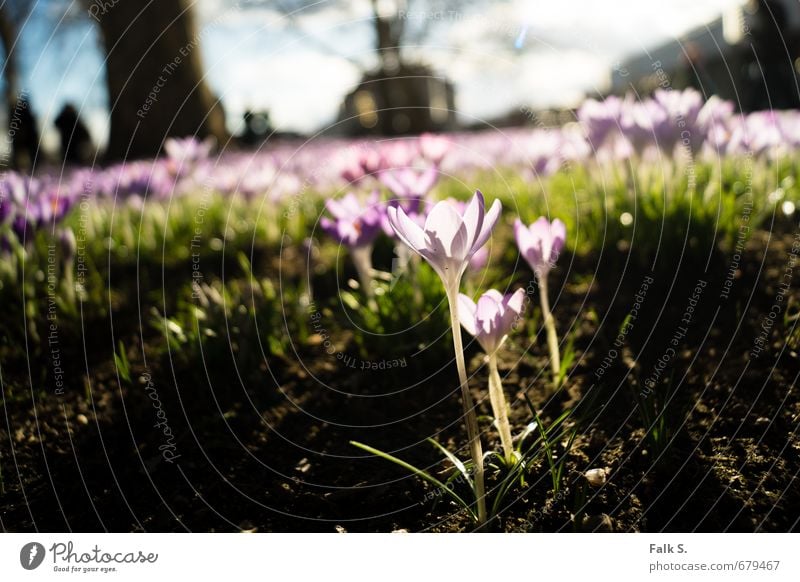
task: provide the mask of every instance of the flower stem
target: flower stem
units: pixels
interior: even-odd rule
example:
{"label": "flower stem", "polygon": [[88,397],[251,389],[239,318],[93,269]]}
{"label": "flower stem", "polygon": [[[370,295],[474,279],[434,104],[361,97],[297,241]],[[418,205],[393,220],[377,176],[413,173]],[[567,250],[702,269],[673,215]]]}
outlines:
{"label": "flower stem", "polygon": [[469,391],[458,312],[458,285],[448,285],[446,291],[449,304],[450,315],[456,361],[459,376],[464,414],[471,454],[474,466],[474,480],[478,514],[478,521],[481,526],[485,523],[487,518],[484,482],[483,454],[477,419],[472,398]]}
{"label": "flower stem", "polygon": [[540,300],[544,321],[553,374],[553,380],[557,389],[558,385],[558,379],[560,375],[560,359],[558,339],[553,316],[550,307],[548,293],[547,275],[545,274],[539,278]]}
{"label": "flower stem", "polygon": [[374,292],[372,286],[372,263],[371,259],[372,249],[371,245],[352,247],[350,251],[352,260],[358,275],[360,284],[367,299],[368,307],[375,312],[377,308],[374,297]]}
{"label": "flower stem", "polygon": [[502,382],[498,369],[496,353],[492,353],[489,357],[489,390],[490,398],[505,457],[510,464],[514,462],[513,448],[511,431],[508,416],[508,405],[503,391]]}

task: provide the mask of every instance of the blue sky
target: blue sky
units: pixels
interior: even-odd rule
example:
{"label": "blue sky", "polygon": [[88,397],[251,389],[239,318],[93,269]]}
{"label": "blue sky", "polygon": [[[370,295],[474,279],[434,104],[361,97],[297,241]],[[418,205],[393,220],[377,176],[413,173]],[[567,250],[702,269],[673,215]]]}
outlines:
{"label": "blue sky", "polygon": [[[511,0],[507,2],[476,2],[456,11],[438,10],[436,2],[420,7],[417,2],[407,14],[410,28],[428,27],[418,46],[408,47],[406,56],[426,61],[456,83],[458,111],[466,118],[487,118],[522,105],[534,107],[575,104],[584,94],[605,88],[611,66],[618,59],[677,36],[714,18],[726,9],[742,3],[737,0],[559,0]],[[274,125],[285,130],[311,132],[334,120],[342,98],[359,79],[361,69],[375,66],[370,0],[329,2],[313,12],[301,13],[291,20],[267,7],[238,10],[230,0],[197,0],[198,15],[203,28],[201,49],[210,86],[223,100],[232,130],[246,107],[270,109]],[[103,143],[107,127],[103,59],[97,31],[89,18],[75,19],[67,26],[53,26],[59,21],[46,2],[38,2],[25,28],[20,47],[24,87],[30,91],[36,113],[46,123],[67,100],[78,104],[96,140]],[[521,51],[513,46],[523,26],[527,31]],[[53,146],[55,137],[51,131],[44,136]],[[392,0],[382,0],[389,10]]]}

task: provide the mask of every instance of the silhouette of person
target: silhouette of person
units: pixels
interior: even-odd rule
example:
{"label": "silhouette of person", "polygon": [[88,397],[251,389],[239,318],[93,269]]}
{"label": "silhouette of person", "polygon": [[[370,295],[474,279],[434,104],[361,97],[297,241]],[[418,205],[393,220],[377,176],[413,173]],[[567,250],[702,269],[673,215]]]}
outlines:
{"label": "silhouette of person", "polygon": [[18,170],[30,170],[36,161],[39,144],[39,138],[36,119],[31,110],[29,102],[25,95],[21,95],[9,110],[8,120],[9,128],[9,136],[11,144],[11,162],[13,167]]}
{"label": "silhouette of person", "polygon": [[263,141],[266,135],[272,131],[268,112],[254,112],[248,109],[243,114],[244,129],[240,137],[241,141],[247,145],[254,145]]}
{"label": "silhouette of person", "polygon": [[65,104],[54,123],[59,133],[61,142],[61,150],[63,161],[71,163],[81,163],[88,160],[92,145],[90,135],[87,128],[81,120],[75,107],[71,104]]}

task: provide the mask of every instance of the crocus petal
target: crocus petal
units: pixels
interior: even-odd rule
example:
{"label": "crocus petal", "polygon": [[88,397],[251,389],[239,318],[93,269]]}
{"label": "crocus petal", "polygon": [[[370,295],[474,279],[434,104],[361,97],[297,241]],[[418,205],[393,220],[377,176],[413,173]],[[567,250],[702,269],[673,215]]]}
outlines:
{"label": "crocus petal", "polygon": [[531,236],[529,230],[518,217],[514,223],[514,232],[516,241],[520,251],[524,255],[526,254],[528,249],[532,246]]}
{"label": "crocus petal", "polygon": [[419,253],[426,245],[426,237],[422,228],[409,218],[402,208],[390,206],[387,210],[390,224],[400,239],[408,246]]}
{"label": "crocus petal", "polygon": [[485,336],[491,334],[495,331],[498,317],[500,304],[491,296],[485,293],[479,299],[476,305],[476,326],[479,334]]}
{"label": "crocus petal", "polygon": [[476,327],[475,323],[476,305],[469,297],[463,294],[459,293],[458,300],[458,309],[459,319],[462,326],[467,332],[474,336],[476,335]]}
{"label": "crocus petal", "polygon": [[502,209],[502,205],[499,200],[495,200],[491,207],[484,217],[482,224],[481,229],[472,245],[471,254],[472,254],[483,246],[490,236],[493,229],[499,218]]}
{"label": "crocus petal", "polygon": [[524,289],[520,288],[510,295],[505,298],[505,304],[508,309],[514,312],[518,315],[522,313],[524,306],[525,293]]}
{"label": "crocus petal", "polygon": [[566,238],[566,225],[559,219],[555,219],[551,226],[550,232],[552,239],[552,254],[551,261],[555,261],[563,248]]}
{"label": "crocus petal", "polygon": [[332,199],[328,199],[325,204],[325,206],[328,211],[334,218],[339,219],[344,218],[347,213],[342,203],[336,200]]}
{"label": "crocus petal", "polygon": [[503,303],[505,308],[502,317],[501,328],[506,335],[511,329],[516,319],[520,317],[524,308],[525,292],[524,290],[520,288],[510,295],[505,296]]}
{"label": "crocus petal", "polygon": [[397,178],[394,171],[390,170],[386,170],[379,173],[378,176],[381,183],[387,188],[388,188],[395,197],[400,199],[404,199],[410,196],[410,192]]}
{"label": "crocus petal", "polygon": [[503,294],[498,291],[494,289],[490,289],[483,294],[483,295],[491,298],[498,304],[502,304],[504,300]]}
{"label": "crocus petal", "polygon": [[[463,219],[451,204],[445,201],[441,201],[436,204],[426,219],[425,231],[431,240],[439,242],[448,258],[464,259],[463,249],[467,247],[466,230],[463,226]],[[454,251],[463,251],[456,255]]]}
{"label": "crocus petal", "polygon": [[421,196],[424,196],[428,194],[436,183],[438,179],[438,169],[435,167],[430,167],[418,177],[414,194]]}
{"label": "crocus petal", "polygon": [[479,247],[475,248],[474,243],[481,230],[484,221],[485,213],[485,204],[484,197],[478,189],[469,202],[462,210],[463,220],[467,230],[472,251],[476,251]]}

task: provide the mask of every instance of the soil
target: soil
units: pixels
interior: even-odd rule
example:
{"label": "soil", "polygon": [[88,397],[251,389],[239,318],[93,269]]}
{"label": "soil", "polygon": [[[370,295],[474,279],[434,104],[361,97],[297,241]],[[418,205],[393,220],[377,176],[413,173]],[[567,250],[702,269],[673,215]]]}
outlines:
{"label": "soil", "polygon": [[[49,387],[5,398],[0,433],[2,484],[0,527],[5,531],[211,531],[314,532],[469,531],[473,527],[459,509],[406,470],[356,449],[349,441],[361,441],[445,477],[452,468],[424,438],[431,437],[467,458],[454,364],[432,373],[418,365],[371,371],[355,370],[311,342],[289,358],[272,358],[264,365],[261,383],[241,380],[232,365],[228,382],[204,383],[169,366],[169,359],[132,360],[132,383],[120,382],[113,362],[110,333],[98,327],[87,350],[90,383],[71,386],[60,396]],[[496,531],[786,532],[799,530],[800,402],[796,385],[800,363],[793,333],[796,323],[783,317],[799,301],[797,268],[760,356],[753,356],[754,343],[774,306],[794,235],[761,232],[749,239],[727,299],[721,297],[731,262],[730,252],[716,257],[707,271],[705,258],[663,257],[623,345],[612,354],[620,327],[650,269],[626,262],[625,248],[596,257],[563,256],[553,274],[551,297],[561,333],[573,338],[576,356],[563,388],[554,392],[549,385],[543,336],[527,343],[517,333],[501,356],[501,374],[512,405],[513,433],[518,434],[533,420],[523,395],[529,397],[546,424],[570,408],[577,437],[567,453],[562,487],[556,492],[544,461],[532,466],[524,487],[507,500],[510,506],[487,528]],[[659,444],[646,431],[637,403],[680,328],[685,328],[648,398],[668,399],[666,439]],[[468,348],[471,388],[482,415],[490,414],[480,351]],[[27,370],[3,368],[4,383],[27,384]],[[688,324],[682,323],[699,280],[705,282]],[[606,482],[590,484],[584,475],[589,469],[604,469]],[[484,445],[498,446],[497,436],[484,419]]]}

